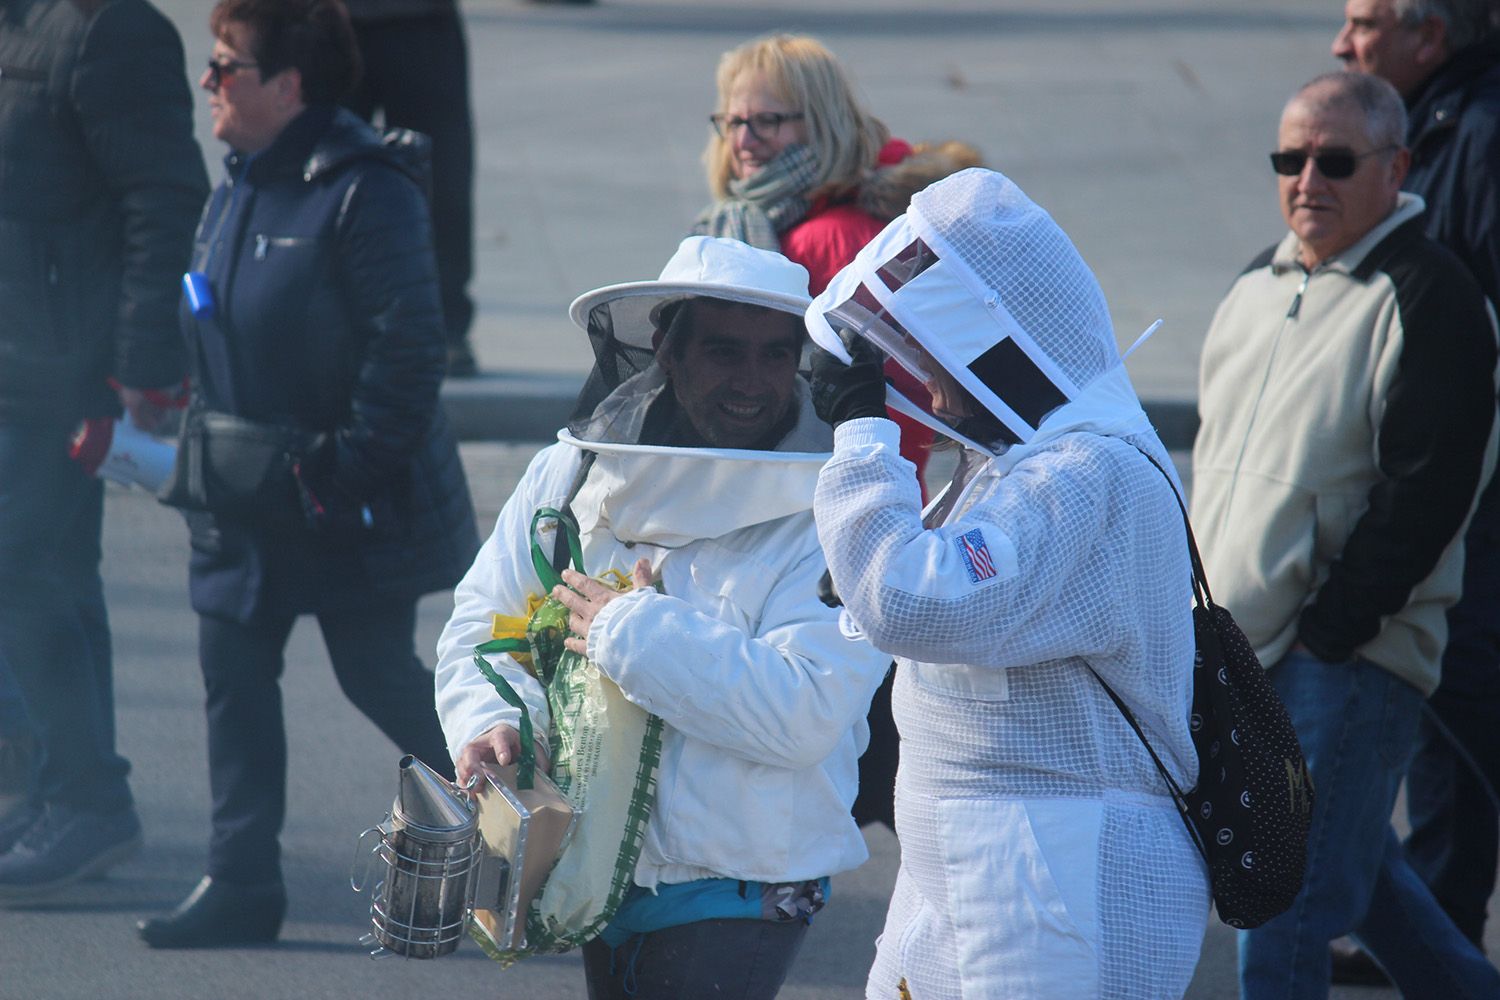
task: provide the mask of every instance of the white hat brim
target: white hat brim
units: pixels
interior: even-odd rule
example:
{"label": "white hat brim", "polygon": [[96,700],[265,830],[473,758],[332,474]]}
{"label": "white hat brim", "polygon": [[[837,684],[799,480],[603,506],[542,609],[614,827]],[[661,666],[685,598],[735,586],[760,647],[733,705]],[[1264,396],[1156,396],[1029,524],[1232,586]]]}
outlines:
{"label": "white hat brim", "polygon": [[[574,300],[569,307],[570,318],[582,330],[587,330],[589,314],[597,307],[620,299],[635,298],[643,300],[644,315],[661,303],[688,297],[706,297],[772,309],[802,318],[812,301],[810,297],[767,291],[751,287],[701,282],[664,282],[652,280],[612,284],[584,293]],[[616,338],[631,346],[650,349],[653,331],[649,327],[642,330],[614,330]]]}

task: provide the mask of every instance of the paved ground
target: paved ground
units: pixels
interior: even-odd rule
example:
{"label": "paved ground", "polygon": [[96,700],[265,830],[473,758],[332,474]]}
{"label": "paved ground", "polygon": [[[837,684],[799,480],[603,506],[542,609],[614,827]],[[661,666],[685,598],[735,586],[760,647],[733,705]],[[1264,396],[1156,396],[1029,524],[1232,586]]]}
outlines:
{"label": "paved ground", "polygon": [[[135,767],[132,781],[147,833],[144,851],[103,881],[77,886],[47,904],[0,912],[0,1000],[272,1000],[522,996],[535,1000],[564,1000],[584,995],[577,955],[534,960],[501,973],[469,943],[439,961],[369,960],[356,942],[365,929],[368,901],[348,888],[359,831],[381,820],[395,792],[397,752],[339,695],[312,623],[304,621],[293,634],[284,685],[292,766],[288,823],[283,842],[292,905],[281,942],[275,947],[193,952],[152,952],[135,939],[134,920],[175,905],[201,875],[208,825],[202,689],[195,662],[195,621],[186,604],[186,537],[179,517],[138,491],[109,488],[104,566],[114,632],[120,745]],[[899,857],[895,836],[882,829],[866,831],[872,860],[835,881],[834,903],[815,923],[783,996],[787,1000],[830,1000],[860,996]],[[482,522],[489,525],[537,446],[471,443],[462,450]],[[1227,1000],[1235,996],[1232,933],[1220,923],[1211,925],[1189,1000]],[[444,593],[424,601],[419,626],[421,647],[431,649],[450,606]],[[1395,991],[1344,989],[1333,994],[1341,1000],[1393,998]]]}
{"label": "paved ground", "polygon": [[[908,140],[966,139],[1054,214],[1095,269],[1111,302],[1118,334],[1125,344],[1158,316],[1167,324],[1130,365],[1145,396],[1192,397],[1199,341],[1216,302],[1240,267],[1280,232],[1267,160],[1281,103],[1300,82],[1333,67],[1327,48],[1339,21],[1340,0],[925,0],[920,4],[890,0],[608,0],[593,6],[529,4],[516,0],[466,0],[478,148],[476,235],[476,348],[484,369],[532,383],[538,374],[581,376],[590,360],[564,310],[573,297],[597,285],[656,275],[707,196],[699,160],[714,99],[713,69],[720,53],[749,37],[775,29],[815,32],[846,61],[872,109]],[[210,50],[204,0],[158,0],[180,27],[195,76]],[[223,149],[211,138],[200,100],[199,133],[215,176]]]}
{"label": "paved ground", "polygon": [[[1057,217],[1098,272],[1124,342],[1159,315],[1168,325],[1130,364],[1144,396],[1191,400],[1200,336],[1218,297],[1240,265],[1278,234],[1273,185],[1265,161],[1280,103],[1298,83],[1331,66],[1326,49],[1339,20],[1339,0],[925,0],[920,5],[889,0],[608,0],[594,7],[528,5],[515,0],[466,1],[479,132],[477,349],[492,377],[451,391],[519,401],[493,418],[492,437],[539,441],[545,402],[565,396],[589,362],[563,311],[574,295],[602,283],[655,275],[705,196],[698,163],[718,52],[772,28],[814,31],[841,54],[894,132],[914,140],[957,137],[971,141]],[[285,847],[293,902],[283,942],[274,948],[158,955],[134,940],[134,919],[175,903],[200,875],[208,820],[201,695],[185,588],[186,542],[179,518],[138,493],[110,490],[104,560],[117,655],[120,744],[135,763],[134,785],[148,834],[145,851],[105,881],[80,887],[48,905],[0,913],[0,1000],[528,996],[540,1000],[582,995],[576,957],[532,961],[500,975],[472,946],[436,963],[368,960],[356,945],[366,903],[347,889],[357,833],[381,819],[394,791],[396,753],[338,694],[313,629],[304,624],[293,636],[285,684],[294,768]],[[805,1000],[858,996],[898,858],[894,836],[871,833],[872,861],[836,882],[834,906],[818,920],[783,997]],[[463,450],[483,522],[490,522],[536,445],[468,444]],[[1190,997],[1200,1000],[1234,997],[1232,936],[1213,925]],[[193,68],[208,56],[205,0],[157,0],[182,30]],[[429,649],[447,612],[447,594],[424,603],[420,642]],[[1386,997],[1392,991],[1344,990],[1338,998]],[[215,163],[219,155],[200,113],[201,138]]]}

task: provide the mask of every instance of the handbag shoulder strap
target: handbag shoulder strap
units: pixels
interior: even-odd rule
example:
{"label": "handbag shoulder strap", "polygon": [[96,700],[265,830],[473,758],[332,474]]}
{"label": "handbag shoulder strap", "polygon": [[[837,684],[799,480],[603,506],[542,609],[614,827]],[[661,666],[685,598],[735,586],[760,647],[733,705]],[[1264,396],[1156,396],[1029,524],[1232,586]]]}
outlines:
{"label": "handbag shoulder strap", "polygon": [[[1134,714],[1121,697],[1090,664],[1089,669],[1143,745],[1166,784],[1192,839],[1207,864],[1208,858],[1206,846],[1193,823],[1189,806],[1185,794],[1150,743]],[[1201,609],[1211,604],[1211,598],[1185,505],[1171,477],[1157,460],[1136,444],[1137,449],[1166,479],[1181,512],[1188,543],[1195,601]]]}
{"label": "handbag shoulder strap", "polygon": [[1184,501],[1171,477],[1157,460],[1138,445],[1134,445],[1137,449],[1165,478],[1182,515],[1189,551],[1195,598],[1200,607],[1213,603],[1203,566]]}

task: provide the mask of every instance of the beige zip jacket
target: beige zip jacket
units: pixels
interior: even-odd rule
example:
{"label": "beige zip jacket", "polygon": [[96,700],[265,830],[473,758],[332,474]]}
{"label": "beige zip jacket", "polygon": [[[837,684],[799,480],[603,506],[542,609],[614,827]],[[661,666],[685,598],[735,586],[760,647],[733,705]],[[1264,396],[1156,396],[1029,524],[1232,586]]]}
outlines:
{"label": "beige zip jacket", "polygon": [[1329,663],[1364,657],[1429,693],[1436,687],[1446,632],[1445,610],[1459,597],[1462,577],[1462,532],[1495,462],[1496,350],[1494,320],[1477,285],[1452,255],[1421,234],[1422,200],[1404,193],[1392,214],[1355,245],[1308,273],[1297,260],[1298,240],[1291,233],[1243,272],[1219,307],[1204,345],[1199,396],[1202,425],[1194,450],[1192,515],[1214,597],[1234,614],[1266,666],[1274,665],[1298,641]]}

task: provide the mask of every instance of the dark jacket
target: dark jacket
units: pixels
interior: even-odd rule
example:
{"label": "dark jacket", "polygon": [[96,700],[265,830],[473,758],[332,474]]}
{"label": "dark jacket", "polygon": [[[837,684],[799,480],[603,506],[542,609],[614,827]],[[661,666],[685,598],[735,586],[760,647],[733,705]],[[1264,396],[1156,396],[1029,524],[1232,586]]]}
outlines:
{"label": "dark jacket", "polygon": [[1404,188],[1422,196],[1427,205],[1426,233],[1453,251],[1468,265],[1492,302],[1500,302],[1500,39],[1477,44],[1454,55],[1409,101],[1408,144],[1412,151],[1412,165]]}
{"label": "dark jacket", "polygon": [[[1472,272],[1490,301],[1500,309],[1500,40],[1493,39],[1472,46],[1454,55],[1408,101],[1409,121],[1408,142],[1413,162],[1404,188],[1422,196],[1427,206],[1426,233],[1455,253]],[[1498,475],[1481,499],[1469,532],[1500,539],[1500,479]]]}
{"label": "dark jacket", "polygon": [[191,103],[180,40],[174,27],[144,0],[111,0],[87,5],[69,0],[0,0],[0,421],[20,419],[76,423],[78,418],[117,411],[107,377],[137,389],[171,385],[183,376],[184,355],[176,326],[176,305],[193,229],[209,187],[200,151],[193,137]]}
{"label": "dark jacket", "polygon": [[229,155],[226,178],[209,199],[194,249],[193,266],[208,275],[218,315],[208,323],[184,314],[204,399],[208,407],[324,435],[324,444],[303,462],[304,500],[315,500],[316,518],[289,480],[282,505],[251,522],[194,514],[190,593],[199,612],[246,621],[258,609],[306,612],[416,595],[452,586],[466,570],[479,546],[473,511],[455,442],[437,395],[446,360],[425,187],[425,139],[406,131],[385,142],[351,112],[314,106],[288,125],[270,148],[251,158]]}

